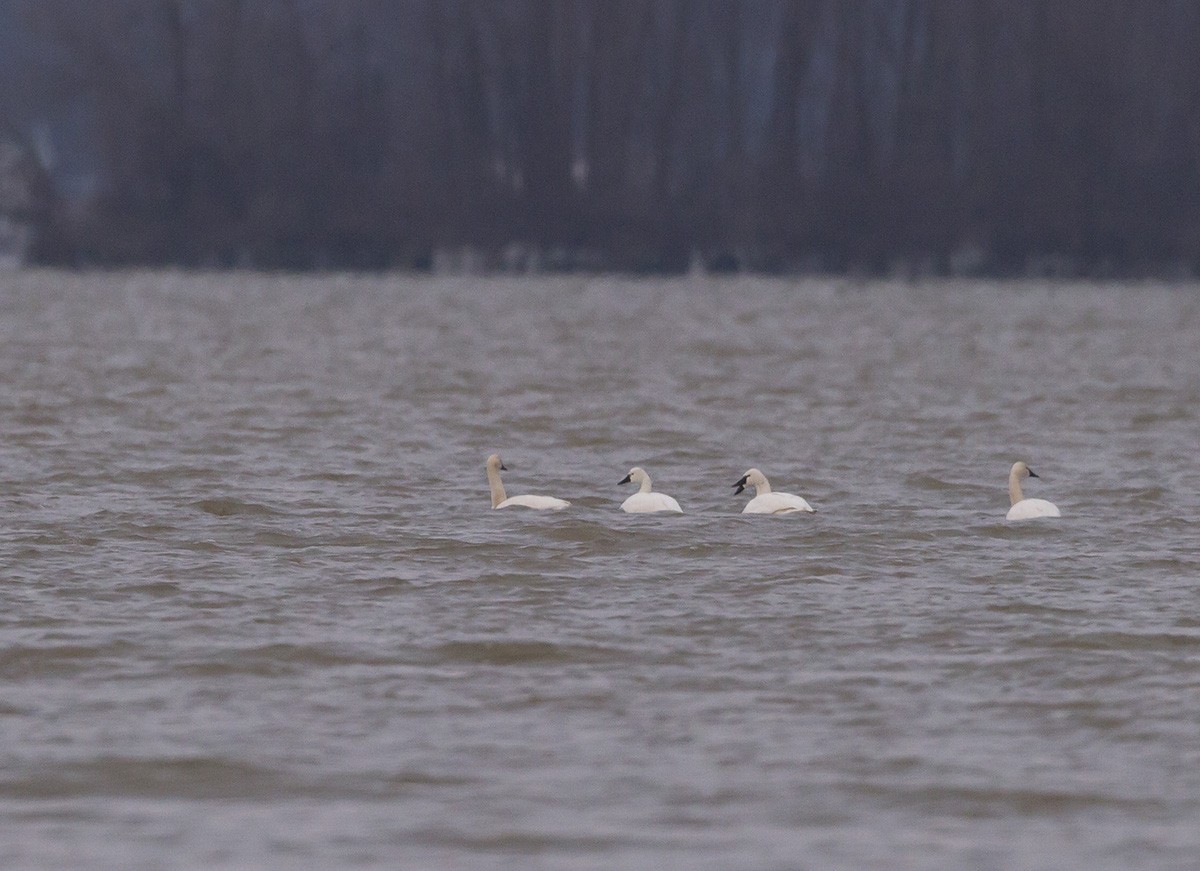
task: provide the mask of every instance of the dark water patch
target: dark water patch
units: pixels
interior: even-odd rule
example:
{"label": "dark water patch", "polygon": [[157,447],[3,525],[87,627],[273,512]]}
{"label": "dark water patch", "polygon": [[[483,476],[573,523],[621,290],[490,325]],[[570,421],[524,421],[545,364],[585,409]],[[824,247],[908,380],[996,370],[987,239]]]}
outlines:
{"label": "dark water patch", "polygon": [[931,813],[969,819],[1026,817],[1051,818],[1067,815],[1072,816],[1093,811],[1118,811],[1155,814],[1163,809],[1162,800],[1130,797],[1081,788],[1077,791],[1057,789],[980,787],[945,784],[908,785],[904,784],[847,784],[841,785],[859,794],[868,802],[894,806],[907,806]]}
{"label": "dark water patch", "polygon": [[1200,651],[1200,633],[1107,631],[1079,632],[1064,628],[1062,634],[1051,636],[1040,636],[1028,640],[1033,643],[1040,644],[1048,648],[1093,651],[1101,650],[1134,652],[1138,651],[1172,653],[1191,651]]}
{"label": "dark water patch", "polygon": [[357,484],[364,482],[364,475],[359,472],[348,472],[332,470],[319,470],[313,469],[295,476],[296,482],[339,483],[352,483]]}
{"label": "dark water patch", "polygon": [[226,497],[228,498],[210,498],[191,503],[192,507],[209,514],[220,517],[238,516],[242,515],[260,517],[273,516],[280,512],[265,505]]}
{"label": "dark water patch", "polygon": [[554,572],[542,570],[535,562],[530,561],[527,554],[524,569],[516,571],[506,570],[498,571],[473,569],[443,572],[437,580],[463,584],[481,588],[484,595],[501,596],[516,592],[539,588],[547,588],[558,582],[568,581]]}
{"label": "dark water patch", "polygon": [[314,669],[327,669],[350,666],[381,665],[393,663],[393,659],[380,655],[380,651],[341,644],[309,644],[281,642],[269,644],[222,648],[202,658],[191,658],[175,666],[180,673],[199,676],[213,676],[234,675],[279,677],[307,673]]}
{"label": "dark water patch", "polygon": [[1061,540],[1076,531],[1066,518],[1050,518],[1020,521],[1005,521],[1002,514],[995,522],[987,523],[975,527],[971,530],[992,539],[1019,543]]}
{"label": "dark water patch", "polygon": [[294,790],[304,785],[278,771],[252,764],[205,756],[150,758],[102,756],[96,759],[74,762],[47,762],[25,771],[9,769],[0,776],[0,795],[14,800],[31,799],[45,800],[86,797],[132,797],[154,799],[224,800],[262,798],[278,794],[280,790]]}
{"label": "dark water patch", "polygon": [[256,529],[251,532],[255,544],[267,547],[291,550],[309,548],[319,546],[319,539],[290,532],[268,529]]}
{"label": "dark water patch", "polygon": [[1195,413],[1193,408],[1183,405],[1166,406],[1159,410],[1142,412],[1134,415],[1130,421],[1132,427],[1152,427],[1174,422],[1189,422],[1194,419]]}
{"label": "dark water patch", "polygon": [[605,548],[610,546],[614,547],[627,541],[619,530],[615,529],[608,523],[602,520],[577,520],[573,518],[566,522],[548,527],[545,533],[546,540],[590,545]]}
{"label": "dark water patch", "polygon": [[1057,698],[1045,701],[1027,698],[1005,703],[1001,701],[978,705],[973,708],[984,715],[990,715],[1029,718],[1042,718],[1050,729],[1062,732],[1069,730],[1081,741],[1087,729],[1102,734],[1109,740],[1122,740],[1127,729],[1140,723],[1136,712],[1115,705],[1111,699],[1098,699],[1076,700]]}
{"label": "dark water patch", "polygon": [[18,434],[20,438],[52,440],[57,441],[62,434],[60,429],[65,413],[69,411],[69,404],[64,403],[60,405],[22,405],[9,410],[9,424],[21,427],[49,427],[45,430],[23,431]]}
{"label": "dark water patch", "polygon": [[500,554],[510,554],[514,546],[527,543],[524,529],[504,530],[492,530],[485,528],[463,529],[457,535],[448,535],[440,532],[424,532],[417,530],[408,533],[405,541],[399,542],[405,554],[416,558],[435,557],[467,562]]}
{"label": "dark water patch", "polygon": [[607,645],[540,641],[529,639],[482,639],[450,642],[426,650],[435,659],[489,665],[546,665],[580,663],[606,663],[628,661],[631,655],[627,650]]}
{"label": "dark water patch", "polygon": [[[121,469],[120,476],[122,483],[126,485],[143,485],[148,492],[160,491],[166,496],[172,496],[184,488],[199,490],[205,490],[218,483],[223,476],[222,471],[212,466],[189,464],[177,464],[165,467],[154,465],[143,468],[131,468],[127,466]],[[158,454],[164,446],[154,445],[143,448],[148,455]],[[204,486],[189,482],[204,482]]]}
{"label": "dark water patch", "polygon": [[56,526],[51,530],[25,534],[23,538],[26,544],[44,547],[49,551],[69,551],[78,552],[76,548],[91,548],[104,542],[102,537],[76,529]]}
{"label": "dark water patch", "polygon": [[1025,600],[1011,600],[997,603],[987,603],[986,610],[996,613],[1040,617],[1054,621],[1068,621],[1075,618],[1086,617],[1090,613],[1089,609],[1081,607],[1072,607]]}
{"label": "dark water patch", "polygon": [[74,643],[14,644],[0,648],[0,676],[13,681],[48,679],[96,674],[106,671],[118,671],[141,650],[136,644],[124,641],[109,641],[96,643]]}
{"label": "dark water patch", "polygon": [[1181,578],[1193,578],[1200,577],[1200,553],[1190,554],[1183,556],[1165,556],[1129,559],[1121,568],[1139,572],[1144,572],[1155,576],[1162,575],[1173,575]]}
{"label": "dark water patch", "polygon": [[1098,492],[1100,496],[1110,496],[1113,504],[1134,503],[1156,504],[1161,502],[1171,494],[1165,487],[1156,485],[1134,486],[1126,488]]}
{"label": "dark water patch", "polygon": [[468,786],[478,783],[478,779],[463,772],[450,773],[446,772],[439,773],[423,769],[408,769],[394,774],[383,774],[374,779],[380,786],[380,791],[387,794],[413,787],[453,787]]}
{"label": "dark water patch", "polygon": [[352,585],[361,592],[369,596],[376,596],[382,598],[405,595],[414,591],[414,585],[411,580],[395,575],[372,576],[350,578]]}
{"label": "dark water patch", "polygon": [[127,593],[144,595],[156,598],[168,598],[185,594],[185,589],[177,582],[158,580],[149,582],[131,584],[123,589]]}
{"label": "dark water patch", "polygon": [[934,474],[921,472],[923,473],[912,473],[906,476],[904,480],[906,487],[916,490],[931,492],[947,492],[961,490],[962,484],[947,480]]}
{"label": "dark water patch", "polygon": [[603,854],[629,844],[641,842],[648,846],[652,841],[647,838],[630,839],[622,835],[574,834],[512,830],[491,833],[481,832],[477,829],[460,829],[439,824],[431,827],[406,833],[413,843],[429,847],[452,848],[483,856],[511,856],[516,857],[534,855],[545,857],[560,853],[565,856]]}
{"label": "dark water patch", "polygon": [[345,549],[366,551],[373,554],[386,553],[389,548],[401,546],[394,537],[366,532],[359,533],[336,533],[325,536],[318,536],[312,542],[312,546],[337,550]]}
{"label": "dark water patch", "polygon": [[173,544],[175,539],[181,532],[180,526],[170,523],[165,523],[161,519],[145,522],[138,522],[129,518],[108,528],[108,537],[111,541],[114,538],[127,541],[150,542],[157,542],[167,546]]}
{"label": "dark water patch", "polygon": [[183,552],[198,555],[213,555],[228,552],[228,547],[212,539],[198,539],[182,536],[180,530],[175,530],[175,534],[166,544],[172,548],[176,548]]}

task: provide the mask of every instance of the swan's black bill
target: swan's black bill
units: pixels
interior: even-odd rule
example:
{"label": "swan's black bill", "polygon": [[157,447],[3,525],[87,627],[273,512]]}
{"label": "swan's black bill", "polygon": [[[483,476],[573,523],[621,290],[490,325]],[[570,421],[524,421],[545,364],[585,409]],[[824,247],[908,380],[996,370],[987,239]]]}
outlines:
{"label": "swan's black bill", "polygon": [[620,485],[630,483],[631,479],[630,475],[626,475],[622,480],[617,483]]}
{"label": "swan's black bill", "polygon": [[507,468],[502,462],[499,468],[501,469],[499,470],[507,471]]}
{"label": "swan's black bill", "polygon": [[735,495],[740,494],[745,488],[746,483],[749,475],[745,475],[736,483],[732,485],[735,489]]}
{"label": "swan's black bill", "polygon": [[1029,473],[1030,477],[1036,478],[1041,477],[1035,473],[1032,469],[1029,469]]}

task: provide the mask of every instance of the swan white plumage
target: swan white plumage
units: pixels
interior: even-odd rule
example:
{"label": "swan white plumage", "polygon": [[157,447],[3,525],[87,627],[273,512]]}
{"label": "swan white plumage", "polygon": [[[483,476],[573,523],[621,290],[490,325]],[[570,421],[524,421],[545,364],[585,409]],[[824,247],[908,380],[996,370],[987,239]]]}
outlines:
{"label": "swan white plumage", "polygon": [[733,485],[736,493],[740,493],[748,486],[753,486],[757,493],[745,506],[742,513],[759,514],[786,514],[802,512],[812,513],[816,511],[804,498],[790,494],[773,492],[768,480],[762,472],[756,468],[751,468]]}
{"label": "swan white plumage", "polygon": [[1046,500],[1037,498],[1024,498],[1020,482],[1027,477],[1039,477],[1024,461],[1017,461],[1011,468],[1008,483],[1011,507],[1006,516],[1007,520],[1019,520],[1046,517],[1061,517],[1061,513],[1056,505]]}
{"label": "swan white plumage", "polygon": [[618,484],[639,483],[639,491],[633,494],[622,503],[621,508],[624,512],[635,513],[644,513],[667,512],[682,513],[682,509],[677,501],[670,496],[662,493],[652,492],[652,485],[650,476],[640,467],[634,467]]}
{"label": "swan white plumage", "polygon": [[526,507],[541,510],[561,510],[571,505],[569,501],[553,497],[534,495],[507,496],[499,474],[502,470],[507,471],[498,454],[493,454],[487,458],[486,468],[493,509],[513,507]]}

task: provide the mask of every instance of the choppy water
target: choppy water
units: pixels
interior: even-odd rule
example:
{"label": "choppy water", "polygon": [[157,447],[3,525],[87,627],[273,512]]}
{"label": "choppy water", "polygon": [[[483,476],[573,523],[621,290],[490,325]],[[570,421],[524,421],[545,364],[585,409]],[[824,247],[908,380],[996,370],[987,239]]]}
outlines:
{"label": "choppy water", "polygon": [[[1200,289],[1157,285],[903,284],[816,280],[422,279],[34,272],[0,277],[0,867],[809,868],[1190,868],[1200,861]],[[743,517],[731,486],[751,464],[819,509],[810,517]],[[575,506],[557,515],[490,511],[482,464],[491,451],[503,452],[508,490],[569,497]],[[1061,522],[1007,525],[1006,470],[1020,457],[1041,474],[1025,491],[1060,505]],[[688,511],[683,517],[626,517],[617,480],[638,463]]]}

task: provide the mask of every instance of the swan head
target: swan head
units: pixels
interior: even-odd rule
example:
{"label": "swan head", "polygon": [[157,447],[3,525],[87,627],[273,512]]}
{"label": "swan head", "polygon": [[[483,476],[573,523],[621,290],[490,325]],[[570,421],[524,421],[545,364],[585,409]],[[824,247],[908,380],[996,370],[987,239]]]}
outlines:
{"label": "swan head", "polygon": [[1018,481],[1028,477],[1038,478],[1039,476],[1023,461],[1019,461],[1013,464],[1010,473],[1010,477],[1015,477]]}
{"label": "swan head", "polygon": [[489,471],[507,471],[507,467],[503,464],[499,454],[491,454],[486,461],[486,466]]}
{"label": "swan head", "polygon": [[746,487],[751,486],[757,489],[767,484],[767,480],[761,471],[756,468],[750,468],[733,486],[735,489],[735,494],[740,494]]}
{"label": "swan head", "polygon": [[1024,495],[1022,491],[1021,482],[1024,478],[1031,477],[1035,478],[1039,477],[1024,461],[1017,461],[1011,468],[1008,483],[1009,496],[1011,505],[1015,505],[1024,499]]}
{"label": "swan head", "polygon": [[621,485],[629,483],[634,483],[640,485],[645,481],[649,480],[648,474],[640,467],[633,467],[629,472],[618,484]]}

